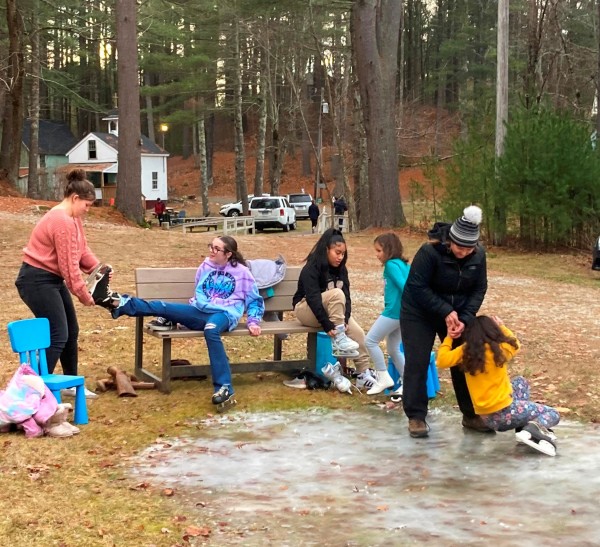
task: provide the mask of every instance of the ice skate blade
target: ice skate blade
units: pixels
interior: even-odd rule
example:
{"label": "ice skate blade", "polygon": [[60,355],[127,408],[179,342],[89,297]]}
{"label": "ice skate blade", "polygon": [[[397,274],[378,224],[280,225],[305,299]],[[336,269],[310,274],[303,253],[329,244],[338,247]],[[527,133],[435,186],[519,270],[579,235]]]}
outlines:
{"label": "ice skate blade", "polygon": [[526,436],[520,434],[526,432],[521,432],[516,434],[517,443],[521,443],[526,445],[538,452],[539,452],[551,457],[556,457],[556,447],[552,443],[545,440],[541,440],[537,441],[530,437],[526,439]]}
{"label": "ice skate blade", "polygon": [[359,354],[358,350],[354,350],[354,351],[342,353],[343,352],[333,352],[332,355],[337,358],[355,358],[359,356]]}
{"label": "ice skate blade", "polygon": [[87,288],[90,293],[92,293],[97,283],[103,276],[102,274],[99,274],[100,270],[104,267],[104,264],[100,263],[88,276],[85,283]]}
{"label": "ice skate blade", "polygon": [[220,413],[226,412],[229,408],[234,406],[237,404],[236,400],[232,398],[227,401],[223,402],[216,405],[216,410],[219,414]]}

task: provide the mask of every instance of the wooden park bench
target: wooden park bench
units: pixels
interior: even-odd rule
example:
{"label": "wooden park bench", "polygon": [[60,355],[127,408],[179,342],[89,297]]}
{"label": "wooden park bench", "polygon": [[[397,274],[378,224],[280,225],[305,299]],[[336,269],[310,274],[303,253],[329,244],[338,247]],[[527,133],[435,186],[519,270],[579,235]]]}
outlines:
{"label": "wooden park bench", "polygon": [[[265,360],[249,362],[235,363],[230,355],[232,373],[272,371],[291,371],[304,368],[315,370],[317,347],[317,333],[321,329],[303,326],[296,318],[283,318],[283,314],[292,310],[292,297],[296,290],[301,267],[288,267],[284,279],[272,288],[273,295],[268,297],[264,294],[266,312],[275,312],[281,321],[265,321],[261,323],[262,335],[273,336],[273,356]],[[166,393],[171,392],[171,380],[177,378],[210,375],[210,365],[204,364],[171,366],[172,344],[173,340],[196,338],[203,338],[203,332],[183,329],[156,332],[143,324],[148,318],[137,317],[136,322],[135,345],[135,374],[138,379],[155,382],[159,390]],[[186,304],[194,293],[196,268],[138,268],[135,272],[137,296],[147,300],[162,300]],[[162,369],[160,377],[144,368],[144,336],[151,336],[162,340]],[[307,334],[307,353],[305,359],[283,359],[282,342],[278,334]],[[223,337],[236,336],[250,336],[245,323],[241,322],[232,332],[223,333]]]}
{"label": "wooden park bench", "polygon": [[225,234],[232,233],[240,233],[251,234],[255,232],[254,217],[246,216],[239,216],[237,217],[208,217],[195,219],[181,223],[181,225],[184,235],[187,231],[192,232],[197,229],[207,231],[211,229],[220,230]]}
{"label": "wooden park bench", "polygon": [[184,235],[187,231],[192,232],[195,230],[203,231],[201,230],[209,231],[212,229],[217,230],[221,219],[218,217],[191,217],[185,219],[181,224]]}

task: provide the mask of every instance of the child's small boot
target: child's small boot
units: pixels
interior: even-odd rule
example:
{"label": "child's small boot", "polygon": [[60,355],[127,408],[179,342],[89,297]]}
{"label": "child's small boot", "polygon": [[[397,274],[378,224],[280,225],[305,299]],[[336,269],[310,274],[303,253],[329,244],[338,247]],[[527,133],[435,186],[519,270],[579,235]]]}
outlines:
{"label": "child's small boot", "polygon": [[60,404],[56,412],[46,423],[44,427],[44,433],[49,436],[54,437],[68,437],[73,436],[73,432],[66,420],[68,413],[68,409],[64,404]]}

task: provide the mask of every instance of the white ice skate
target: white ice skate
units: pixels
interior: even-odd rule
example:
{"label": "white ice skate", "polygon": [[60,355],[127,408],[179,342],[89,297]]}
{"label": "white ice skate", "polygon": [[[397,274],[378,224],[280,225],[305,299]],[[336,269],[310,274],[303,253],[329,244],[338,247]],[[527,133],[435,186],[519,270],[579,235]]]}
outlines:
{"label": "white ice skate", "polygon": [[352,393],[352,384],[347,378],[342,375],[341,365],[338,360],[335,364],[327,363],[321,370],[322,374],[329,380],[333,383],[333,384],[340,392],[345,393]]}
{"label": "white ice skate", "polygon": [[525,444],[537,451],[552,457],[556,455],[556,435],[550,430],[534,421],[530,422],[519,431],[515,435],[517,442]]}
{"label": "white ice skate", "polygon": [[359,344],[347,336],[343,330],[340,330],[334,337],[332,341],[332,353],[334,357],[355,358],[359,356],[358,348]]}

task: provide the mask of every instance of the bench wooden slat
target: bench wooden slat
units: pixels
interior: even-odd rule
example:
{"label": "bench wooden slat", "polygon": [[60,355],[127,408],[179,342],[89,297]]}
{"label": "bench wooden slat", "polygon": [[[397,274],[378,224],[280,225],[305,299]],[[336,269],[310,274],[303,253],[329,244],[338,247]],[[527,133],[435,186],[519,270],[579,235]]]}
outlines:
{"label": "bench wooden slat", "polygon": [[[276,334],[289,334],[313,332],[320,332],[320,328],[307,327],[303,325],[296,319],[292,319],[278,322],[265,321],[261,322],[261,330],[263,335]],[[183,328],[167,331],[156,331],[146,326],[145,329],[148,334],[157,338],[187,338],[204,337],[203,331],[190,330]],[[248,336],[248,332],[246,323],[240,323],[234,330],[223,333],[223,336]]]}
{"label": "bench wooden slat", "polygon": [[[195,338],[203,337],[203,332],[180,329],[172,331],[153,331],[144,326],[144,318],[138,317],[136,321],[135,373],[138,378],[156,382],[162,392],[170,392],[170,379],[180,377],[210,373],[210,365],[193,365],[189,367],[171,367],[172,340]],[[316,358],[317,332],[321,329],[303,326],[296,318],[277,322],[263,321],[261,325],[262,335],[273,336],[273,359],[249,363],[232,363],[232,372],[289,371],[300,368],[315,368]],[[173,302],[187,303],[195,288],[194,280],[197,268],[139,268],[135,270],[136,290],[137,296],[146,299],[158,299]],[[272,288],[274,295],[265,299],[265,310],[280,313],[292,310],[292,297],[296,290],[301,267],[288,267],[284,279]],[[162,369],[160,377],[143,368],[143,336],[146,334],[162,340]],[[307,359],[283,360],[282,355],[282,342],[277,334],[307,334]],[[241,322],[233,331],[225,333],[224,336],[249,336],[246,324]],[[261,291],[264,297],[266,291]]]}

